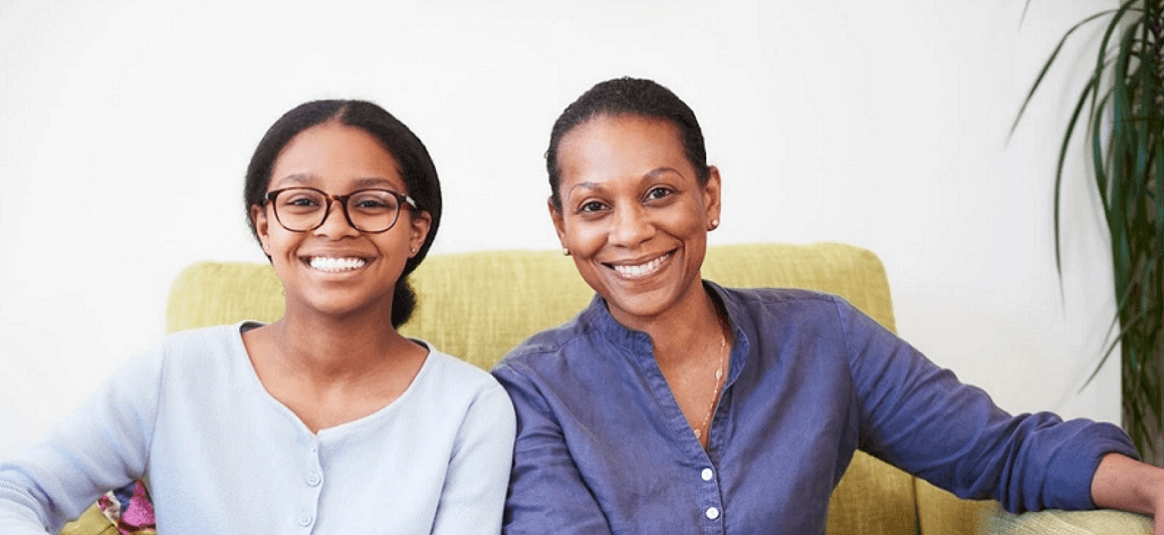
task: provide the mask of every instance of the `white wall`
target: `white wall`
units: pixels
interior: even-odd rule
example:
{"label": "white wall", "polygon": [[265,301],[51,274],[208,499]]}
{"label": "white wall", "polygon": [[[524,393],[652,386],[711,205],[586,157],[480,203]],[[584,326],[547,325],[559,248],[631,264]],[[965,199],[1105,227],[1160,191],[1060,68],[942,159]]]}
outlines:
{"label": "white wall", "polygon": [[441,172],[448,207],[435,252],[501,248],[557,248],[544,206],[547,189],[541,162],[552,121],[565,105],[596,81],[625,74],[656,78],[690,102],[704,125],[710,156],[724,174],[725,215],[712,243],[844,241],[872,248],[887,264],[901,334],[967,381],[984,386],[1008,411],[1052,410],[1118,422],[1118,370],[1110,365],[1090,387],[1076,393],[1094,366],[1113,307],[1104,233],[1083,174],[1071,174],[1062,299],[1052,256],[1051,181],[1064,115],[1072,103],[1059,69],[1011,142],[1006,133],[1031,80],[1063,31],[1086,14],[1111,6],[1110,0],[1034,1],[1023,25],[1021,0],[979,2],[734,0],[725,2],[529,0],[342,3],[298,2],[177,3],[5,0],[0,3],[0,175],[0,248],[7,256],[0,268],[0,457],[12,454],[45,431],[116,366],[161,338],[167,286],[182,267],[197,260],[263,260],[244,227],[241,179],[254,143],[281,113],[305,100],[326,97],[367,97],[398,115],[426,141]]}

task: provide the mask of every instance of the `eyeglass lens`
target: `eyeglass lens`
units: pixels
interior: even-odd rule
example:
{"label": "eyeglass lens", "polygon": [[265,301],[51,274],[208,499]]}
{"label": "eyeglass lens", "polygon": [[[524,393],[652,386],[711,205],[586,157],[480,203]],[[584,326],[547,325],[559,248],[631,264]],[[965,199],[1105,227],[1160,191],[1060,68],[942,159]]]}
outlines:
{"label": "eyeglass lens", "polygon": [[[293,188],[279,192],[272,203],[276,217],[283,226],[292,231],[305,231],[317,228],[323,224],[330,212],[330,199],[322,192],[308,188]],[[389,190],[368,189],[356,191],[346,196],[337,196],[341,199],[346,198],[344,210],[349,223],[358,230],[365,232],[381,232],[390,228],[395,224],[399,210],[399,202],[395,194]]]}

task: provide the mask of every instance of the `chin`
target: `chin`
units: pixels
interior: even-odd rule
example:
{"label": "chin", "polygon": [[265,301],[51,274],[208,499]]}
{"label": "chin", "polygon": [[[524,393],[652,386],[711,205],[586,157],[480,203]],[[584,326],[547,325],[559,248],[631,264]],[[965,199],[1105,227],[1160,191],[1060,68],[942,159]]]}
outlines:
{"label": "chin", "polygon": [[337,318],[348,317],[375,308],[374,304],[364,299],[346,295],[341,291],[332,290],[323,293],[323,295],[302,295],[298,301],[298,306],[322,317]]}
{"label": "chin", "polygon": [[608,294],[603,296],[611,313],[615,315],[623,315],[643,319],[655,317],[667,311],[675,305],[677,298],[673,295],[651,295],[629,296],[617,296]]}
{"label": "chin", "polygon": [[675,309],[683,308],[704,291],[701,278],[697,277],[689,284],[676,285],[645,291],[640,293],[618,292],[599,293],[603,296],[612,315],[622,314],[631,318],[642,320],[647,320],[661,316]]}

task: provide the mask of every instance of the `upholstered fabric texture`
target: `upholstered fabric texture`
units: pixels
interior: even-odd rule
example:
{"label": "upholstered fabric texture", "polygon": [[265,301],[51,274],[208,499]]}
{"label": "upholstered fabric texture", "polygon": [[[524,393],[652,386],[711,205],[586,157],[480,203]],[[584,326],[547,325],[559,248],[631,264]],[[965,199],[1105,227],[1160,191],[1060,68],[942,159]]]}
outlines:
{"label": "upholstered fabric texture", "polygon": [[1107,510],[1077,512],[1050,511],[1027,513],[1017,516],[993,508],[988,510],[982,522],[986,532],[1001,535],[1035,535],[1050,534],[1073,535],[1150,535],[1152,524],[1151,519],[1145,516]]}
{"label": "upholstered fabric texture", "polygon": [[[405,335],[427,340],[442,350],[488,370],[510,348],[533,333],[562,323],[584,308],[594,294],[577,273],[570,258],[557,251],[490,251],[430,256],[410,278],[420,304],[412,319],[401,329]],[[967,535],[986,532],[1058,534],[1095,533],[1141,533],[1145,518],[1121,513],[1049,513],[1016,516],[1000,511],[994,502],[964,501],[860,452],[832,497],[828,534],[922,534]],[[766,286],[807,288],[840,295],[890,330],[896,330],[887,277],[878,256],[869,251],[844,244],[822,243],[809,245],[758,244],[709,247],[702,276],[727,286],[748,287]],[[173,331],[250,319],[271,322],[282,316],[283,302],[280,284],[269,265],[242,263],[196,263],[181,273],[171,289],[167,313],[167,330]],[[1088,522],[1095,523],[1101,531],[1077,531]]]}

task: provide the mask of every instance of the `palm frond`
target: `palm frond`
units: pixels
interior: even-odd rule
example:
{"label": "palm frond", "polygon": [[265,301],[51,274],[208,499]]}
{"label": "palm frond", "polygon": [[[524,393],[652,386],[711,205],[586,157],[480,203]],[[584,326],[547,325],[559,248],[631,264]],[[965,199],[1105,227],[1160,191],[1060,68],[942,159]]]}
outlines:
{"label": "palm frond", "polygon": [[[1097,47],[1094,64],[1072,110],[1060,147],[1054,181],[1054,225],[1056,266],[1062,285],[1061,204],[1065,165],[1072,148],[1071,142],[1081,122],[1086,124],[1084,138],[1090,146],[1085,150],[1109,233],[1113,271],[1112,287],[1117,303],[1108,339],[1095,370],[1083,385],[1088,385],[1118,347],[1121,359],[1124,426],[1142,452],[1156,451],[1155,444],[1164,428],[1164,393],[1160,392],[1164,373],[1164,190],[1164,57],[1164,9],[1157,0],[1124,0],[1118,8],[1090,16],[1068,29],[1040,70],[1009,132],[1012,137],[1028,106],[1069,39],[1084,25],[1109,16]],[[1023,18],[1031,2],[1024,4]]]}

